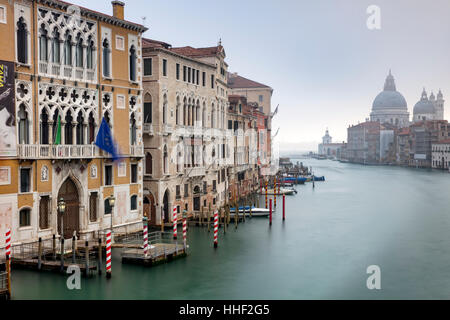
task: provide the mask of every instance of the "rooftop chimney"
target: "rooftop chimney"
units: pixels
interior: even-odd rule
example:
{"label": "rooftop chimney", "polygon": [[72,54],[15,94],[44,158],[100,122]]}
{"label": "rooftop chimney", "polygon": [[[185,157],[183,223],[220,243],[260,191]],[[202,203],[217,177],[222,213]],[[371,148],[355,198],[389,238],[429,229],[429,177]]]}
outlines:
{"label": "rooftop chimney", "polygon": [[120,1],[112,1],[113,11],[113,16],[118,19],[123,20],[124,20],[124,9],[125,3]]}

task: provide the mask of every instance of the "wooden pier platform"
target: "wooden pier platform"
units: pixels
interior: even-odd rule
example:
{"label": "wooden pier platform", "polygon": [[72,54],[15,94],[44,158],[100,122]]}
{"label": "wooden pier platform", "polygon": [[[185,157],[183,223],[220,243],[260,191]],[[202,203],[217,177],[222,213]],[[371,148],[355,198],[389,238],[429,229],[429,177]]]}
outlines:
{"label": "wooden pier platform", "polygon": [[178,245],[171,243],[169,244],[157,243],[149,246],[149,251],[147,257],[144,256],[143,249],[139,248],[135,248],[127,250],[122,253],[122,263],[135,264],[149,266],[149,267],[169,262],[173,260],[188,256],[183,246]]}
{"label": "wooden pier platform", "polygon": [[[13,257],[12,261],[12,266],[16,268],[31,269],[38,270],[38,259],[27,259],[15,260]],[[57,260],[55,261],[41,261],[41,271],[52,271],[59,272],[61,267],[61,261]],[[86,272],[86,266],[83,264],[73,264],[71,258],[66,258],[66,261],[64,263],[64,270],[67,270],[68,266],[74,265],[78,266],[82,272]],[[89,268],[90,271],[97,270],[97,265],[90,265]]]}

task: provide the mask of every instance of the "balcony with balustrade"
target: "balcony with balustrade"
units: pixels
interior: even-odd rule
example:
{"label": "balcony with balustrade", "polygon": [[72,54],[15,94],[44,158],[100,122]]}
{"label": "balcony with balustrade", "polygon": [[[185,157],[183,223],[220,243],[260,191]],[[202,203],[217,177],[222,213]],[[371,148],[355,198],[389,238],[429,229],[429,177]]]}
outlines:
{"label": "balcony with balustrade", "polygon": [[187,168],[185,169],[185,173],[188,178],[200,177],[205,176],[206,172],[206,171],[205,167],[190,167],[192,168]]}
{"label": "balcony with balustrade", "polygon": [[143,133],[149,135],[149,136],[153,136],[154,135],[154,131],[153,126],[151,123],[144,123],[143,128]]}
{"label": "balcony with balustrade", "polygon": [[32,145],[22,144],[18,146],[18,155],[19,159],[33,160],[34,159],[73,159],[94,158],[98,158],[103,157],[102,153],[100,149],[94,145]]}

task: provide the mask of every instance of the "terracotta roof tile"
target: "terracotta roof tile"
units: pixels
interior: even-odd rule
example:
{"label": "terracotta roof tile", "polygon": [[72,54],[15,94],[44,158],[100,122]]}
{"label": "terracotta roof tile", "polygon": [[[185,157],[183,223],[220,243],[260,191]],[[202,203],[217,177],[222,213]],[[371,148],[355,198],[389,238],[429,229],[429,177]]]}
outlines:
{"label": "terracotta roof tile", "polygon": [[186,47],[181,47],[171,48],[171,51],[175,52],[175,53],[189,57],[202,57],[215,56],[219,53],[223,51],[223,47],[222,46],[218,46],[201,48],[194,48],[190,46],[184,46]]}
{"label": "terracotta roof tile", "polygon": [[167,49],[171,48],[171,45],[165,42],[160,41],[147,38],[143,38],[142,41],[142,47],[145,48],[154,47],[165,48]]}
{"label": "terracotta roof tile", "polygon": [[257,82],[238,75],[235,73],[228,73],[228,86],[233,89],[244,88],[270,88],[269,86]]}

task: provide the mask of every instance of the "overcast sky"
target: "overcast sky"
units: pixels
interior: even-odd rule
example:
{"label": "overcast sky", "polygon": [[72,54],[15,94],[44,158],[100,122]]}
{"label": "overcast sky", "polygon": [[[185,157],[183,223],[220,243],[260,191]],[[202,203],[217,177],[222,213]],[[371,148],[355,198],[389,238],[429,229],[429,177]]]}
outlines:
{"label": "overcast sky", "polygon": [[[436,93],[441,88],[445,99],[450,96],[450,0],[444,0],[294,0],[263,1],[257,0],[202,1],[198,0],[127,0],[125,8],[125,19],[142,24],[142,17],[146,17],[145,24],[149,29],[144,36],[170,43],[174,46],[189,46],[198,47],[216,45],[220,37],[225,48],[230,71],[271,86],[274,90],[272,108],[280,104],[279,112],[274,121],[274,131],[281,126],[277,139],[283,142],[283,148],[315,149],[327,126],[335,142],[346,140],[346,130],[349,125],[364,121],[369,115],[373,100],[382,89],[386,76],[391,67],[398,89],[406,98],[411,116],[414,105],[419,99],[423,87]],[[365,24],[369,16],[366,12],[368,5],[378,5],[381,10],[381,30],[369,30]],[[109,0],[72,0],[74,4],[111,14],[112,8]],[[445,118],[450,117],[450,100],[446,105]]]}

